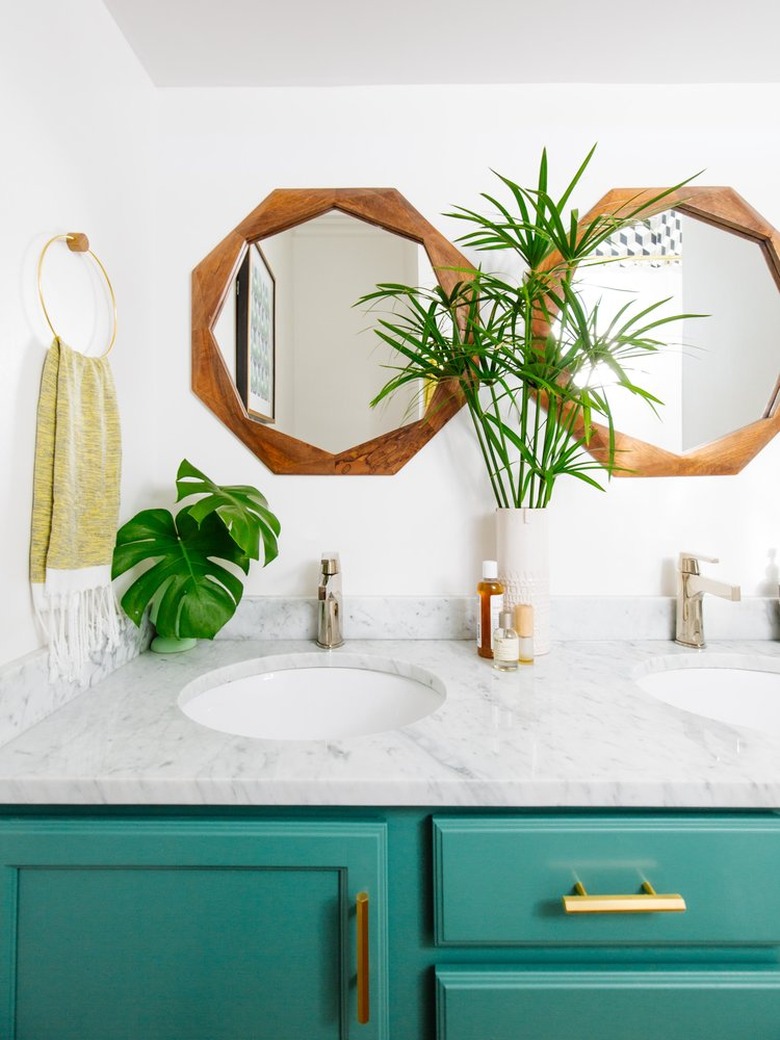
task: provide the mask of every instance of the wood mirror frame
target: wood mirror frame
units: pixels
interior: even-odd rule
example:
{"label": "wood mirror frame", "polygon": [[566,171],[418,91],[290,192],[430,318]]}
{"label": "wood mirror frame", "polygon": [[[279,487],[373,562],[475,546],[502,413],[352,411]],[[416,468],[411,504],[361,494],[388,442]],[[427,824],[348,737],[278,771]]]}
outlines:
{"label": "wood mirror frame", "polygon": [[[615,430],[616,459],[620,468],[614,472],[616,476],[641,476],[732,475],[741,471],[780,430],[780,379],[772,392],[772,387],[767,387],[768,407],[763,417],[713,441],[679,455]],[[686,186],[667,195],[660,204],[643,215],[648,216],[672,208],[708,224],[756,243],[762,252],[776,286],[780,292],[780,235],[733,188]],[[663,189],[617,188],[607,193],[580,222],[583,227],[599,215],[617,213],[632,208],[644,198],[651,198]],[[594,424],[589,449],[596,459],[605,460],[608,454],[609,433],[606,427]],[[551,270],[560,260],[560,256],[552,256],[544,266]]]}
{"label": "wood mirror frame", "polygon": [[395,473],[419,451],[464,403],[455,385],[439,385],[422,418],[336,454],[290,436],[267,424],[250,419],[215,337],[214,326],[227,297],[231,294],[239,267],[251,243],[286,230],[335,209],[422,245],[441,285],[449,291],[464,275],[456,270],[470,267],[465,257],[394,189],[382,188],[333,189],[276,189],[253,211],[192,271],[192,389],[201,400],[273,472],[282,474],[357,475],[387,475]]}

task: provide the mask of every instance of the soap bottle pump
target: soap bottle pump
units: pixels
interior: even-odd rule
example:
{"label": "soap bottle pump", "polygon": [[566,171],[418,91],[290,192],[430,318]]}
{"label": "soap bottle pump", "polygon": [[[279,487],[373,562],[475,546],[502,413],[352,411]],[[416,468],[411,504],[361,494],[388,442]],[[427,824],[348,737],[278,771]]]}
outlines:
{"label": "soap bottle pump", "polygon": [[479,656],[489,659],[493,659],[492,635],[498,624],[499,614],[503,607],[503,586],[498,579],[498,565],[496,560],[488,560],[483,562],[482,569],[482,579],[477,586],[478,601],[477,620],[477,648]]}

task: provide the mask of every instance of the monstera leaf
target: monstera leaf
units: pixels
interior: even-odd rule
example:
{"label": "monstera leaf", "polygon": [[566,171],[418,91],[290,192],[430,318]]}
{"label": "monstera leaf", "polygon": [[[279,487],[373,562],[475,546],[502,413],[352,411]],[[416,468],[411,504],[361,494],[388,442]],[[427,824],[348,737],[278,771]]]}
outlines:
{"label": "monstera leaf", "polygon": [[205,495],[199,501],[187,507],[189,514],[200,524],[208,516],[216,512],[224,523],[232,538],[249,558],[260,559],[260,542],[262,538],[264,553],[264,565],[270,563],[278,554],[277,538],[280,532],[279,521],[268,508],[267,500],[255,487],[245,485],[225,486],[217,485],[185,459],[181,463],[177,475],[177,502],[196,493]]}
{"label": "monstera leaf", "polygon": [[165,509],[150,509],[139,513],[118,531],[112,573],[115,578],[140,562],[152,559],[157,561],[130,585],[121,600],[124,611],[138,626],[147,606],[151,607],[154,623],[159,635],[173,637],[211,638],[233,615],[244,590],[240,578],[211,558],[216,557],[229,562],[248,572],[250,559],[237,545],[219,517],[213,514],[199,524],[184,510],[175,518]]}
{"label": "monstera leaf", "polygon": [[251,559],[259,559],[261,540],[265,565],[277,556],[280,524],[257,489],[247,486],[220,487],[184,459],[177,474],[178,499],[197,494],[205,496],[191,505],[182,507],[175,517],[167,509],[144,509],[118,530],[111,574],[115,578],[142,563],[152,564],[133,581],[121,599],[123,610],[139,626],[148,607],[159,636],[174,638],[212,638],[233,615],[244,591],[235,567],[248,574]]}

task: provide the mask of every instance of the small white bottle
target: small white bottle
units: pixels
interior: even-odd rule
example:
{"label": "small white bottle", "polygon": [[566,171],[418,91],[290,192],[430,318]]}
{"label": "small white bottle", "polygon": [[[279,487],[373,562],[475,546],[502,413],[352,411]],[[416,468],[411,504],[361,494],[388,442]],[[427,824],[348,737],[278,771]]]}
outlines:
{"label": "small white bottle", "polygon": [[499,625],[493,633],[493,667],[501,671],[512,671],[518,668],[520,644],[519,636],[513,627],[512,611],[501,611],[499,618]]}

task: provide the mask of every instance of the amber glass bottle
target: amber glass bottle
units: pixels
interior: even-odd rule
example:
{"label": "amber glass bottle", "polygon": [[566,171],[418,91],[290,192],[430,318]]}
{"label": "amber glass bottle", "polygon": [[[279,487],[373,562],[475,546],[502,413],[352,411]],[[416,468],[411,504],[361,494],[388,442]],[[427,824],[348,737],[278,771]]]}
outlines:
{"label": "amber glass bottle", "polygon": [[498,626],[499,614],[503,607],[503,586],[498,580],[498,568],[496,560],[483,561],[482,574],[482,579],[477,586],[478,601],[477,622],[477,648],[479,656],[489,659],[493,659],[492,638],[492,633]]}

